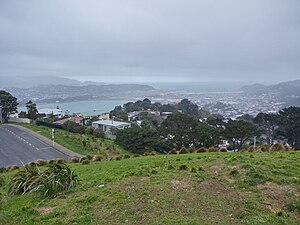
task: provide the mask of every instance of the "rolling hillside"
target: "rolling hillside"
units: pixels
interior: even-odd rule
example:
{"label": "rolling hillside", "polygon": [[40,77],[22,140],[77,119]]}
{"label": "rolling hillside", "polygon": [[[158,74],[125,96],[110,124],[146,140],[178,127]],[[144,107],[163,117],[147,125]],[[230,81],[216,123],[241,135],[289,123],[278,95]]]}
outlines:
{"label": "rolling hillside", "polygon": [[[1,202],[0,207],[0,216],[2,213],[2,224],[276,224],[300,224],[300,173],[299,168],[300,152],[291,151],[280,153],[206,153],[175,155],[160,155],[134,158],[112,161],[92,162],[88,165],[76,164],[70,164],[81,180],[81,185],[69,193],[63,193],[52,199],[43,199],[36,195],[11,196],[7,194],[7,188],[4,183],[0,191]],[[0,174],[6,181],[13,172]]]}

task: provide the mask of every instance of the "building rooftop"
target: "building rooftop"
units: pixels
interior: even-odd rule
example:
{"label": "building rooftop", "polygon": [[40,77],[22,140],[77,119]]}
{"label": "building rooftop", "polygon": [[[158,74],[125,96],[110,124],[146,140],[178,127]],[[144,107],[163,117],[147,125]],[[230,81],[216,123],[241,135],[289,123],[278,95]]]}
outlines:
{"label": "building rooftop", "polygon": [[101,125],[110,126],[116,127],[123,126],[129,126],[132,124],[125,122],[116,121],[110,120],[101,120],[93,122],[93,124],[97,124]]}

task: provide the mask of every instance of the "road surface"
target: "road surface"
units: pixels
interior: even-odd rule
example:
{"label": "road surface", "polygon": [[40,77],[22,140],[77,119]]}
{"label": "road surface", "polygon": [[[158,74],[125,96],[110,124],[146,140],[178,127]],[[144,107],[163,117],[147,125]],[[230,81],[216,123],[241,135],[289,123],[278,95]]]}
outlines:
{"label": "road surface", "polygon": [[46,143],[35,137],[30,133],[20,128],[14,126],[6,125],[0,125],[0,168],[9,166],[14,165],[21,166],[29,162],[35,161],[39,159],[43,159],[46,160],[58,158],[68,159],[70,157],[58,151],[50,145]]}

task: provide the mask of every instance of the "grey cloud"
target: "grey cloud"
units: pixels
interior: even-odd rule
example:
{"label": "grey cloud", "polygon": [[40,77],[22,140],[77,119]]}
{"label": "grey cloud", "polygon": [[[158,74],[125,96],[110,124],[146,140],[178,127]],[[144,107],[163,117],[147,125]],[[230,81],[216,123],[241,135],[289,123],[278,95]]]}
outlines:
{"label": "grey cloud", "polygon": [[229,0],[185,0],[118,0],[112,1],[84,0],[23,1],[11,0],[0,2],[0,76],[11,75],[35,75],[90,76],[121,81],[125,81],[129,79],[161,81],[165,81],[169,79],[181,81],[208,81],[233,79],[238,80],[264,81],[271,80],[277,81],[300,78],[299,72],[300,66],[300,2],[296,0],[253,0],[249,1]]}

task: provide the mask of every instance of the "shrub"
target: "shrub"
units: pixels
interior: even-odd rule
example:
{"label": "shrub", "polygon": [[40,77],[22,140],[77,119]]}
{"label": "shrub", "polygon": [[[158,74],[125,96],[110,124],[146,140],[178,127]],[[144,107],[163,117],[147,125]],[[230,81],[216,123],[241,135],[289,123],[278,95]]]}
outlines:
{"label": "shrub", "polygon": [[284,145],[280,143],[277,143],[275,144],[270,147],[270,151],[276,152],[277,151],[285,151],[286,149]]}
{"label": "shrub", "polygon": [[191,167],[191,172],[194,173],[198,172],[197,171],[194,167],[192,169]]}
{"label": "shrub", "polygon": [[32,167],[36,167],[37,165],[37,163],[35,162],[30,162],[24,166],[27,166]]}
{"label": "shrub", "polygon": [[171,154],[177,154],[177,150],[174,148],[167,153]]}
{"label": "shrub", "polygon": [[67,162],[63,159],[63,158],[59,158],[55,160],[57,164],[62,164]]}
{"label": "shrub", "polygon": [[187,149],[184,147],[182,147],[179,152],[179,154],[185,154],[189,153]]}
{"label": "shrub", "polygon": [[294,149],[294,148],[288,145],[286,145],[284,146],[286,151],[293,151]]}
{"label": "shrub", "polygon": [[150,153],[149,152],[145,152],[144,151],[143,156],[150,156]]}
{"label": "shrub", "polygon": [[75,187],[79,182],[77,175],[65,164],[49,164],[47,170],[40,172],[37,167],[26,167],[22,170],[15,174],[10,183],[9,190],[9,194],[20,194],[22,195],[28,193],[39,193],[44,196],[54,196],[58,193]]}
{"label": "shrub", "polygon": [[221,147],[219,150],[219,152],[227,152],[227,148],[225,147]]}
{"label": "shrub", "polygon": [[6,169],[9,171],[11,171],[19,169],[19,166],[13,165],[11,166],[10,166]]}
{"label": "shrub", "polygon": [[123,160],[124,159],[130,158],[130,155],[126,154],[124,154],[123,156]]}
{"label": "shrub", "polygon": [[48,163],[47,160],[44,160],[40,159],[36,161],[37,165],[39,166],[43,166],[47,164]]}
{"label": "shrub", "polygon": [[104,138],[104,136],[105,136],[103,131],[100,129],[93,129],[93,136],[100,138]]}
{"label": "shrub", "polygon": [[263,152],[268,152],[270,150],[270,146],[266,144],[265,144],[258,146],[258,149]]}
{"label": "shrub", "polygon": [[86,160],[88,160],[88,158],[86,157],[81,157],[79,161],[81,163]]}
{"label": "shrub", "polygon": [[192,147],[188,149],[189,154],[190,153],[192,153],[196,152],[196,151],[195,147]]}
{"label": "shrub", "polygon": [[102,159],[102,157],[98,155],[94,155],[92,159],[92,161],[101,161]]}
{"label": "shrub", "polygon": [[180,165],[179,168],[179,170],[188,170],[188,166],[184,165]]}
{"label": "shrub", "polygon": [[133,157],[140,157],[142,155],[138,154],[134,154]]}
{"label": "shrub", "polygon": [[208,152],[218,152],[218,148],[214,147],[216,146],[211,146],[210,148],[209,146]]}
{"label": "shrub", "polygon": [[90,161],[91,160],[85,159],[80,162],[84,165],[86,165],[90,163]]}
{"label": "shrub", "polygon": [[91,155],[86,155],[86,157],[88,160],[92,160],[93,156]]}
{"label": "shrub", "polygon": [[56,161],[53,159],[49,160],[48,159],[48,164],[56,164]]}
{"label": "shrub", "polygon": [[76,157],[71,157],[69,161],[73,163],[78,163],[80,160],[80,158]]}
{"label": "shrub", "polygon": [[112,159],[109,160],[121,160],[122,159],[122,155],[116,155],[110,158]]}
{"label": "shrub", "polygon": [[196,150],[198,151],[195,152],[199,153],[203,153],[208,152],[208,149],[204,147],[202,147]]}
{"label": "shrub", "polygon": [[247,150],[249,152],[254,152],[255,150],[254,146],[249,146]]}
{"label": "shrub", "polygon": [[7,169],[5,168],[0,168],[0,173],[8,172],[7,171]]}

